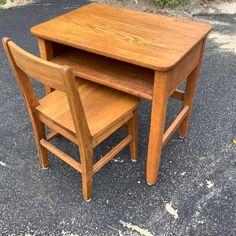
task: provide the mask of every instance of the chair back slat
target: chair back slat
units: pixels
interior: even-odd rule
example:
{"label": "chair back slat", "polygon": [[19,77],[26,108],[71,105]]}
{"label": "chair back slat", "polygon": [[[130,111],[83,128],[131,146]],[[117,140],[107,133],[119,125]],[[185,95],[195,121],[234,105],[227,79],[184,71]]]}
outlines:
{"label": "chair back slat", "polygon": [[28,76],[37,81],[49,86],[49,87],[63,91],[65,91],[64,76],[62,72],[62,70],[63,66],[60,66],[37,57],[25,51],[18,46],[12,41],[9,41],[7,44],[8,49],[14,63],[14,64]]}
{"label": "chair back slat", "polygon": [[83,147],[87,145],[91,142],[91,137],[82,103],[78,89],[79,83],[75,77],[74,74],[68,66],[62,66],[46,61],[35,56],[25,51],[15,44],[14,42],[7,38],[3,38],[3,44],[8,60],[15,75],[17,81],[25,100],[26,105],[32,122],[36,127],[38,118],[35,114],[35,108],[40,104],[36,96],[33,88],[28,77],[36,80],[55,89],[60,90],[66,93],[70,108],[70,110],[75,128],[77,137],[80,144],[80,151],[84,149]]}

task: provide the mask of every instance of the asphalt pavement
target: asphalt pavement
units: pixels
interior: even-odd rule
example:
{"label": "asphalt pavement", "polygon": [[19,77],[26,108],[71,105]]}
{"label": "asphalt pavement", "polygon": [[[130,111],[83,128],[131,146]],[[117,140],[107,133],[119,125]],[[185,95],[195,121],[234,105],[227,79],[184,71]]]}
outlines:
{"label": "asphalt pavement", "polygon": [[[236,52],[227,46],[227,37],[232,38],[236,33],[236,14],[199,14],[196,18],[212,22],[216,35],[224,35],[226,42],[210,37],[207,43],[199,82],[191,119],[189,134],[184,140],[179,139],[176,134],[165,147],[162,153],[161,168],[158,183],[153,186],[148,186],[145,181],[145,166],[147,150],[151,104],[147,101],[142,101],[139,117],[139,160],[135,163],[131,162],[128,148],[118,154],[116,158],[95,175],[94,179],[93,200],[88,203],[82,200],[81,175],[57,158],[50,154],[50,168],[46,170],[40,170],[31,126],[21,95],[14,78],[8,66],[2,47],[0,47],[0,235],[60,235],[64,236],[91,235],[149,235],[166,236],[179,235],[183,236],[200,235],[232,236],[236,234],[236,208],[235,203],[236,183],[235,179],[236,153],[236,145],[232,141],[236,136]],[[48,0],[24,7],[0,10],[0,37],[7,36],[11,38],[24,48],[34,54],[38,54],[37,41],[29,32],[30,27],[87,3],[87,1],[76,1]],[[99,145],[95,152],[95,157],[99,158],[123,136],[122,132],[118,131],[111,138]],[[60,136],[55,142],[60,148],[76,157],[77,153],[75,146]],[[180,105],[177,101],[169,101],[167,126],[178,112]],[[168,203],[172,205],[178,216],[175,217],[165,210]],[[33,83],[40,97],[43,93],[43,86]]]}

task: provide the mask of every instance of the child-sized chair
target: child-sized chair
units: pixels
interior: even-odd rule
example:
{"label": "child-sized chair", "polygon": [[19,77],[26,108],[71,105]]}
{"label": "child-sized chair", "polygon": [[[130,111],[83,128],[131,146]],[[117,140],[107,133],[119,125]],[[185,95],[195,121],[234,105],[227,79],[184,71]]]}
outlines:
{"label": "child-sized chair", "polygon": [[[40,165],[44,168],[48,166],[48,158],[47,151],[51,152],[74,168],[82,174],[82,180],[83,196],[86,201],[91,200],[92,184],[92,176],[115,156],[120,151],[130,143],[131,159],[135,161],[137,157],[137,111],[139,103],[139,99],[135,97],[112,89],[107,87],[83,80],[75,77],[71,69],[67,66],[61,66],[44,60],[30,54],[23,50],[8,38],[3,38],[3,45],[8,59],[24,98],[25,102],[32,124],[34,132],[35,142],[39,153]],[[102,158],[94,164],[93,157],[93,149],[100,143],[118,129],[126,124],[128,124],[128,135],[124,139]],[[49,142],[57,132],[78,145],[79,149],[81,164]],[[30,82],[29,77],[38,81],[55,89],[55,90],[39,100],[36,96],[33,88]],[[45,133],[45,125],[54,131],[47,139]]]}

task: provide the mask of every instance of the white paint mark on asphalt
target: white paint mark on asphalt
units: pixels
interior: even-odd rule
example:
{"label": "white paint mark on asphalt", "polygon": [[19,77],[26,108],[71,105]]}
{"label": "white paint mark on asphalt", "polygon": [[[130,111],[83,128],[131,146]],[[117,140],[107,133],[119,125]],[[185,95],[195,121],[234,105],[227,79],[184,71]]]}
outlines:
{"label": "white paint mark on asphalt", "polygon": [[207,188],[209,188],[209,189],[213,187],[214,185],[214,183],[210,181],[206,180],[207,184]]}
{"label": "white paint mark on asphalt", "polygon": [[125,161],[122,159],[112,159],[112,162],[119,163],[123,163]]}
{"label": "white paint mark on asphalt", "polygon": [[0,162],[1,167],[2,166],[6,166],[6,163],[5,163],[1,161]]}
{"label": "white paint mark on asphalt", "polygon": [[172,205],[172,203],[167,203],[165,206],[166,211],[170,214],[176,219],[180,218],[179,217],[178,214],[178,210],[173,208]]}
{"label": "white paint mark on asphalt", "polygon": [[80,236],[78,234],[74,234],[68,231],[66,231],[62,230],[61,235],[64,236]]}
{"label": "white paint mark on asphalt", "polygon": [[71,6],[67,7],[62,8],[66,10],[69,9],[74,9],[79,7],[77,6]]}
{"label": "white paint mark on asphalt", "polygon": [[187,172],[182,172],[180,175],[184,176],[186,173]]}
{"label": "white paint mark on asphalt", "polygon": [[128,227],[127,228],[137,232],[141,235],[144,236],[154,236],[148,229],[144,229],[139,227],[139,226],[131,224],[132,223],[123,222],[125,221],[120,220],[120,222],[124,227]]}

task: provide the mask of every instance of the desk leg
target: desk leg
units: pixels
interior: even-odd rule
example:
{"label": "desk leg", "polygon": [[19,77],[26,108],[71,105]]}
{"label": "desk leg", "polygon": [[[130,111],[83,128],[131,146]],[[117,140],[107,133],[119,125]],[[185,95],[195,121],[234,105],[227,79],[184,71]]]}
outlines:
{"label": "desk leg", "polygon": [[[53,46],[52,42],[51,42],[47,40],[41,39],[43,38],[38,38],[38,45],[41,58],[46,59],[44,60],[49,60],[53,59],[54,55]],[[48,94],[51,92],[52,92],[52,88],[48,87],[50,86],[45,85],[45,93]]]}
{"label": "desk leg", "polygon": [[184,97],[183,103],[183,107],[187,105],[189,106],[189,110],[187,115],[186,117],[181,124],[178,130],[178,133],[180,137],[184,137],[187,135],[190,118],[192,108],[194,99],[194,96],[196,88],[198,77],[199,77],[200,65],[198,67],[194,69],[194,70],[189,76],[187,80]]}
{"label": "desk leg", "polygon": [[147,184],[152,185],[156,183],[159,171],[161,151],[162,149],[162,142],[163,138],[167,107],[169,94],[169,86],[168,73],[156,72],[155,75],[153,93],[151,120],[150,132],[149,136],[148,155],[146,173],[146,178]]}
{"label": "desk leg", "polygon": [[192,71],[188,77],[185,90],[183,102],[183,107],[187,105],[189,106],[189,110],[187,115],[185,119],[183,121],[178,130],[178,133],[180,137],[185,137],[187,134],[189,125],[190,117],[192,109],[194,98],[196,88],[198,79],[199,78],[201,63],[204,52],[206,39],[205,38],[202,42],[201,54],[200,55],[199,61],[199,65]]}

